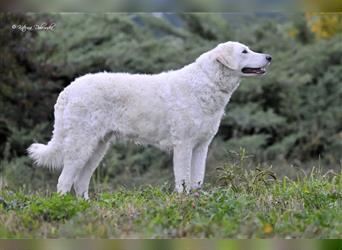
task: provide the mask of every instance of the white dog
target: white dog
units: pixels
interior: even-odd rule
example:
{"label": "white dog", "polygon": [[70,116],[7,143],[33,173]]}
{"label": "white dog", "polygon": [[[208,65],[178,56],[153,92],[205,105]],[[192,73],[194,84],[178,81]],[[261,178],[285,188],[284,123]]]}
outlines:
{"label": "white dog", "polygon": [[226,42],[203,54],[193,63],[178,70],[152,75],[145,74],[107,73],[88,74],[78,78],[61,92],[55,106],[55,121],[52,139],[47,145],[35,143],[28,148],[29,155],[37,164],[56,169],[63,168],[62,172],[58,180],[57,191],[63,194],[69,191],[73,185],[77,195],[88,199],[88,189],[91,176],[105,154],[111,141],[121,138],[133,140],[137,143],[153,145],[164,150],[173,150],[173,163],[176,191],[181,192],[201,187],[204,177],[208,146],[217,132],[226,106],[231,96],[238,86],[242,76],[265,75],[265,68],[271,61],[270,55],[253,52],[246,46],[237,42]]}

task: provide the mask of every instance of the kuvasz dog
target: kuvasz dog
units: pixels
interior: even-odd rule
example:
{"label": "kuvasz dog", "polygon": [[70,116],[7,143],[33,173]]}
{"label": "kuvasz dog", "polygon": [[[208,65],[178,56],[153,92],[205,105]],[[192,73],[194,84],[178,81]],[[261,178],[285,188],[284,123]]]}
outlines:
{"label": "kuvasz dog", "polygon": [[180,192],[187,192],[192,189],[200,188],[203,183],[208,146],[217,132],[226,106],[233,93],[239,85],[241,77],[261,75],[265,74],[265,69],[272,59],[270,55],[254,52],[244,45],[237,42],[226,42],[199,56],[196,61],[180,69],[153,75],[145,74],[111,73],[105,73],[88,74],[78,78],[61,92],[54,107],[55,122],[52,139],[45,145],[37,143],[32,144],[28,149],[29,156],[34,160],[36,164],[54,169],[62,168],[57,187],[57,191],[62,194],[70,191],[73,186],[77,196],[88,198],[88,189],[91,176],[104,156],[111,142],[120,139],[128,139],[140,144],[153,145],[163,150],[173,151],[173,165],[175,180],[175,191]]}

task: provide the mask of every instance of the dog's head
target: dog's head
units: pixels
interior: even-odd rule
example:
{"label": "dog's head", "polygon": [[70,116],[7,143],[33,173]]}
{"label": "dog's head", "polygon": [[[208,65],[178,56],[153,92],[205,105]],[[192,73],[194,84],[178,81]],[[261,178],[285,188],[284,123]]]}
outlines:
{"label": "dog's head", "polygon": [[246,45],[236,42],[225,42],[227,43],[222,43],[212,50],[212,55],[215,62],[222,65],[227,68],[231,70],[238,75],[243,76],[249,76],[262,75],[266,73],[266,68],[271,62],[272,58],[269,54],[257,53],[249,49]]}

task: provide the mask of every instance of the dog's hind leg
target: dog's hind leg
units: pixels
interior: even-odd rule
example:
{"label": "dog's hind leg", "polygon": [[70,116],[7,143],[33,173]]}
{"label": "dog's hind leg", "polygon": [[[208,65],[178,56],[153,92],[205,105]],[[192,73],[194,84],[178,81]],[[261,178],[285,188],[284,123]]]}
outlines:
{"label": "dog's hind leg", "polygon": [[57,187],[57,193],[64,194],[70,191],[75,179],[79,173],[85,166],[87,162],[91,157],[99,141],[95,138],[84,137],[86,136],[80,138],[76,133],[72,133],[74,136],[68,136],[64,143],[64,166],[61,174],[59,177]]}
{"label": "dog's hind leg", "polygon": [[75,192],[78,197],[82,197],[85,199],[89,199],[88,193],[89,185],[91,177],[95,170],[96,169],[103,158],[110,144],[110,140],[111,136],[109,135],[108,135],[98,143],[97,147],[94,152],[91,158],[89,159],[84,168],[81,169],[81,170],[75,179],[74,184],[74,188]]}

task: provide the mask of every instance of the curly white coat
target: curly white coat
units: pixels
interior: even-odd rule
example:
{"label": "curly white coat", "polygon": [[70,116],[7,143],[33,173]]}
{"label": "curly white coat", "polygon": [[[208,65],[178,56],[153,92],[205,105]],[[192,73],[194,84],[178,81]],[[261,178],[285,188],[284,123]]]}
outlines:
{"label": "curly white coat", "polygon": [[58,192],[65,193],[69,191],[73,185],[77,195],[88,199],[88,188],[91,176],[105,154],[111,141],[118,138],[129,139],[141,144],[153,145],[164,150],[173,150],[175,185],[176,191],[181,192],[200,187],[203,183],[208,146],[217,132],[226,105],[239,84],[241,76],[258,74],[242,73],[242,69],[247,67],[256,68],[264,68],[270,60],[266,59],[268,55],[256,53],[250,50],[246,46],[236,42],[228,42],[219,45],[212,50],[203,54],[193,63],[178,70],[152,75],[145,74],[107,73],[88,74],[78,78],[61,92],[55,106],[55,120],[53,136],[47,145],[35,143],[30,146],[28,150],[30,156],[39,165],[55,168],[63,168],[57,187]]}

